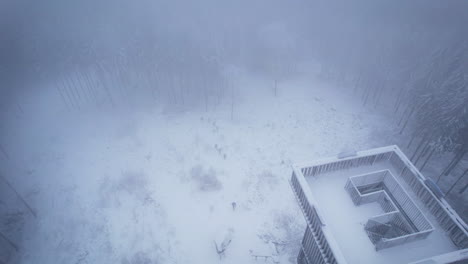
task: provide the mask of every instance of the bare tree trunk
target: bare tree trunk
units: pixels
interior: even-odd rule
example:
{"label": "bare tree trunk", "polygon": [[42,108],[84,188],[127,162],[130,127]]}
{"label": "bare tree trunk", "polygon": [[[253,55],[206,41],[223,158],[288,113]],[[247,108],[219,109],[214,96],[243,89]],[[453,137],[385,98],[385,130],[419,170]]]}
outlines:
{"label": "bare tree trunk", "polygon": [[20,250],[19,249],[18,246],[14,243],[7,237],[2,233],[0,231],[0,237],[5,241],[16,251]]}
{"label": "bare tree trunk", "polygon": [[105,68],[101,65],[97,65],[96,78],[96,83],[98,87],[99,85],[105,94],[104,96],[107,96],[107,98],[110,103],[111,107],[115,107],[114,101],[112,97],[112,95],[108,87],[108,82],[105,75],[107,72]]}
{"label": "bare tree trunk", "polygon": [[87,76],[86,73],[80,73],[78,74],[82,77],[79,79],[82,79],[87,92],[88,96],[90,99],[90,101],[94,101],[97,105],[97,103],[96,99],[92,91],[92,85]]}
{"label": "bare tree trunk", "polygon": [[25,113],[24,112],[21,106],[19,105],[21,104],[16,103],[16,105],[21,115]]}
{"label": "bare tree trunk", "polygon": [[466,149],[465,151],[461,151],[455,155],[455,156],[449,164],[443,171],[439,176],[437,183],[439,182],[442,177],[442,175],[447,175],[455,168],[458,163],[463,157],[466,152]]}
{"label": "bare tree trunk", "polygon": [[463,174],[459,177],[449,189],[446,193],[445,195],[448,195],[453,189],[460,180],[468,173],[468,169],[466,169]]}
{"label": "bare tree trunk", "polygon": [[75,109],[77,108],[76,103],[73,97],[73,95],[70,90],[68,83],[66,83],[64,79],[61,79],[61,82],[64,94],[65,94],[68,99],[68,102],[70,102],[70,108]]}
{"label": "bare tree trunk", "polygon": [[359,89],[361,82],[362,77],[362,73],[361,71],[358,75],[357,80],[356,78],[354,89],[354,93],[356,93]]}
{"label": "bare tree trunk", "polygon": [[71,75],[68,79],[72,85],[72,86],[75,90],[77,97],[80,101],[81,103],[82,101],[82,97],[80,91],[80,89],[77,84],[75,80]]}
{"label": "bare tree trunk", "polygon": [[449,174],[458,164],[462,159],[467,151],[461,151],[460,154],[459,154],[457,159],[455,159],[455,162],[451,165],[453,166],[448,167],[447,172],[446,170],[445,175],[449,175]]}
{"label": "bare tree trunk", "polygon": [[274,96],[277,97],[277,79],[275,79],[274,82]]}
{"label": "bare tree trunk", "polygon": [[179,82],[180,94],[180,99],[182,106],[186,107],[185,106],[185,96],[184,98],[185,90],[185,81],[182,80],[182,78]]}
{"label": "bare tree trunk", "polygon": [[365,95],[363,105],[364,106],[366,105],[368,100],[370,96],[371,90],[371,88],[366,88],[365,93]]}
{"label": "bare tree trunk", "polygon": [[404,99],[398,99],[398,103],[395,108],[394,113],[395,114],[397,114],[400,108],[400,107],[403,103],[402,104],[403,100]]}
{"label": "bare tree trunk", "polygon": [[104,75],[105,73],[103,69],[100,73],[98,73],[97,77],[99,81],[98,83],[100,86],[104,91],[105,95],[106,95],[108,100],[110,103],[111,107],[115,107],[115,105],[113,97],[111,92],[109,89],[108,84],[109,84]]}
{"label": "bare tree trunk", "polygon": [[401,104],[403,100],[402,99],[404,91],[404,87],[402,87],[397,95],[396,101],[394,109],[394,113],[397,113]]}
{"label": "bare tree trunk", "polygon": [[382,88],[380,84],[380,82],[378,82],[375,87],[374,90],[373,94],[372,99],[374,103],[374,107],[376,107],[376,105],[379,93],[381,88]]}
{"label": "bare tree trunk", "polygon": [[410,159],[412,161],[413,161],[420,149],[424,144],[425,142],[426,144],[426,140],[427,136],[424,136],[421,141],[419,145],[418,146]]}
{"label": "bare tree trunk", "polygon": [[85,85],[82,81],[82,79],[79,73],[76,73],[75,76],[76,82],[77,80],[78,85],[80,88],[80,90],[83,95],[83,99],[88,103],[90,102],[90,98],[88,93],[87,93]]}
{"label": "bare tree trunk", "polygon": [[417,133],[413,133],[413,135],[410,140],[407,146],[407,148],[411,148],[410,147],[417,136]]}
{"label": "bare tree trunk", "polygon": [[0,150],[4,156],[8,159],[9,159],[9,155],[8,154],[2,145],[0,145]]}
{"label": "bare tree trunk", "polygon": [[72,109],[73,108],[78,108],[72,93],[69,86],[65,81],[64,79],[61,79],[62,85],[63,90],[64,88],[64,95],[65,93],[69,101]]}
{"label": "bare tree trunk", "polygon": [[70,91],[73,95],[74,101],[76,102],[76,106],[79,111],[80,107],[81,101],[78,93],[77,92],[75,85],[71,82],[69,78],[65,78],[65,80],[70,88]]}
{"label": "bare tree trunk", "polygon": [[414,108],[414,106],[412,107],[408,106],[403,110],[403,111],[399,120],[398,125],[399,126],[400,126],[405,118],[406,114],[406,113],[410,112],[412,108]]}
{"label": "bare tree trunk", "polygon": [[61,89],[60,89],[59,85],[56,84],[56,88],[62,100],[62,101],[65,105],[68,111],[69,109],[70,111],[70,108]]}
{"label": "bare tree trunk", "polygon": [[408,122],[409,124],[409,120],[410,120],[412,115],[413,115],[415,109],[414,106],[411,110],[411,111],[408,116],[402,128],[401,129],[399,134],[402,134],[407,126]]}
{"label": "bare tree trunk", "polygon": [[15,194],[22,202],[24,204],[34,217],[37,217],[36,213],[23,198],[9,182],[1,175],[0,176],[5,183]]}
{"label": "bare tree trunk", "polygon": [[203,85],[204,86],[203,93],[204,97],[205,111],[206,112],[208,112],[208,98],[207,85],[205,81]]}
{"label": "bare tree trunk", "polygon": [[121,73],[120,66],[117,64],[114,65],[116,80],[117,84],[116,85],[119,91],[122,98],[123,98],[127,97],[125,95],[124,85],[125,86],[123,77]]}
{"label": "bare tree trunk", "polygon": [[234,112],[234,88],[232,85],[231,90],[231,120],[233,120]]}
{"label": "bare tree trunk", "polygon": [[158,85],[159,83],[158,79],[159,80],[155,73],[155,71],[151,71],[150,77],[151,75],[151,79],[152,85],[151,83],[151,88],[153,91],[153,95],[155,100],[157,99],[156,97],[156,93],[159,93],[159,89]]}
{"label": "bare tree trunk", "polygon": [[119,68],[118,73],[121,80],[121,89],[123,97],[126,98],[128,97],[128,90],[129,82],[127,77],[125,73],[126,71],[125,67],[122,63],[122,66]]}
{"label": "bare tree trunk", "polygon": [[375,103],[374,107],[377,108],[378,104],[379,104],[385,89],[384,90],[384,86],[383,86],[379,89],[378,93]]}
{"label": "bare tree trunk", "polygon": [[94,80],[90,74],[85,73],[84,75],[86,78],[89,84],[90,84],[90,88],[93,95],[95,101],[97,102],[99,101],[98,99],[97,84],[95,80]]}
{"label": "bare tree trunk", "polygon": [[466,183],[464,187],[460,189],[459,194],[461,194],[466,191],[467,188],[468,190],[468,182],[467,185]]}
{"label": "bare tree trunk", "polygon": [[429,140],[427,140],[425,145],[418,156],[417,155],[416,159],[413,164],[415,165],[419,162],[420,158],[424,157],[426,154],[428,150],[429,148],[430,150]]}
{"label": "bare tree trunk", "polygon": [[175,92],[176,82],[176,78],[174,75],[172,78],[171,86],[172,86],[170,90],[170,96],[171,96],[174,103],[175,104],[177,104],[177,100]]}
{"label": "bare tree trunk", "polygon": [[430,159],[434,153],[436,149],[434,146],[424,162],[420,168],[420,171],[422,171]]}
{"label": "bare tree trunk", "polygon": [[423,156],[422,157],[426,156],[430,151],[432,148],[432,146],[431,148],[428,144],[427,146],[424,150],[422,154]]}

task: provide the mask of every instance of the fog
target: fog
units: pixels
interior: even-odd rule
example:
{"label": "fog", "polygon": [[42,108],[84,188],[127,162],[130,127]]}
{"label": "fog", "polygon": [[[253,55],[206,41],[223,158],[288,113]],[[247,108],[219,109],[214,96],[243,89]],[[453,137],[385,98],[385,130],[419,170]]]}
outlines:
{"label": "fog", "polygon": [[422,173],[441,189],[447,201],[465,221],[468,217],[468,31],[468,2],[429,0],[342,0],[274,0],[234,1],[218,0],[58,1],[1,0],[0,9],[0,263],[254,263],[258,262],[295,263],[306,224],[288,183],[292,164],[332,156],[343,151],[398,145]]}

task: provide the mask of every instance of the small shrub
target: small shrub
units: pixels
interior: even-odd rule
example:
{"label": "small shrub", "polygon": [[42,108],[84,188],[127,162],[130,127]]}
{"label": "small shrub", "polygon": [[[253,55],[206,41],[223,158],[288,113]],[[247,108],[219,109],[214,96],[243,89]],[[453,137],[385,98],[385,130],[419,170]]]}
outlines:
{"label": "small shrub", "polygon": [[155,264],[159,263],[155,260],[150,258],[147,253],[141,251],[136,253],[130,258],[131,259],[125,258],[120,262],[123,264]]}
{"label": "small shrub", "polygon": [[216,172],[211,168],[207,171],[203,169],[202,165],[197,165],[191,169],[190,174],[191,179],[197,184],[197,188],[202,191],[217,191],[222,189],[222,184],[218,179],[216,175]]}

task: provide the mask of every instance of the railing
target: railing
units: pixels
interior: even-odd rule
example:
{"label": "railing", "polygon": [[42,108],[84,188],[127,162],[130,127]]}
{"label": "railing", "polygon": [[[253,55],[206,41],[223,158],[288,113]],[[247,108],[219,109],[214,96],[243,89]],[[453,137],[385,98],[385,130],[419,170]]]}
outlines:
{"label": "railing", "polygon": [[456,251],[455,251],[440,255],[431,257],[426,259],[424,259],[409,263],[410,264],[418,264],[437,263],[451,263],[455,264],[456,263],[460,264],[463,263],[467,263],[468,259],[468,249],[464,249]]}
{"label": "railing", "polygon": [[[373,202],[378,202],[387,214],[380,215],[370,218],[366,224],[366,230],[373,228],[378,228],[377,224],[386,225],[390,223],[392,227],[399,226],[403,229],[408,230],[397,237],[376,239],[374,232],[368,232],[369,237],[375,245],[376,250],[392,247],[408,242],[426,238],[434,229],[431,224],[394,177],[388,169],[350,177],[345,187],[356,205]],[[359,191],[359,187],[376,186],[380,184],[384,190],[376,191],[371,193],[363,194]]]}
{"label": "railing", "polygon": [[353,157],[346,158],[339,160],[334,159],[333,161],[328,160],[323,163],[317,160],[316,164],[310,166],[306,166],[301,169],[302,172],[305,177],[310,176],[314,176],[339,170],[354,168],[356,167],[373,165],[378,162],[386,161],[393,155],[393,151],[388,151],[382,153]]}
{"label": "railing", "polygon": [[358,152],[356,156],[348,157],[341,159],[334,158],[330,159],[320,160],[313,163],[300,166],[302,174],[306,177],[309,176],[314,176],[335,171],[342,170],[364,166],[371,166],[380,162],[390,162],[399,176],[403,179],[436,219],[439,224],[447,233],[455,245],[461,248],[468,248],[468,227],[448,204],[443,198],[439,199],[434,194],[424,183],[425,178],[421,174],[401,151],[397,146],[391,146],[387,147],[365,151]]}
{"label": "railing", "polygon": [[468,227],[463,221],[443,198],[439,199],[424,183],[425,178],[401,151],[395,145],[395,154],[389,160],[392,165],[400,169],[401,173],[400,175],[418,197],[435,217],[439,224],[447,233],[455,245],[461,248],[468,248]]}
{"label": "railing", "polygon": [[387,192],[383,190],[377,191],[370,193],[365,194],[361,194],[356,186],[352,183],[349,179],[345,187],[352,199],[354,204],[357,205],[365,204],[373,202],[377,202],[385,213],[396,211],[398,210],[396,205],[393,203],[392,199],[388,196]]}
{"label": "railing", "polygon": [[331,249],[327,239],[326,239],[322,229],[323,224],[319,215],[304,191],[295,172],[293,170],[291,181],[291,185],[295,195],[299,203],[307,222],[307,226],[303,241],[303,248],[305,256],[309,263],[339,264],[344,264],[344,260],[339,263],[336,259],[333,250]]}
{"label": "railing", "polygon": [[310,264],[307,259],[305,255],[304,251],[301,247],[299,254],[298,253],[297,264]]}

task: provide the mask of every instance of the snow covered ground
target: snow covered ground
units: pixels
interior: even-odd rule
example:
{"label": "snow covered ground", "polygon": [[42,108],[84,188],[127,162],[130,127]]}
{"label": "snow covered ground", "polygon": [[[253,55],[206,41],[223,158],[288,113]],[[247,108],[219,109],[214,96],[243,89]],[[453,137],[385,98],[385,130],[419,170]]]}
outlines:
{"label": "snow covered ground", "polygon": [[389,144],[394,133],[386,118],[363,108],[347,90],[332,88],[312,78],[304,78],[280,83],[278,97],[273,96],[272,82],[249,76],[242,78],[238,85],[239,96],[235,102],[233,120],[229,103],[215,110],[175,111],[161,107],[89,109],[71,113],[51,105],[51,98],[58,97],[53,89],[46,89],[28,97],[19,115],[8,115],[9,120],[2,141],[9,155],[1,159],[1,172],[13,185],[20,186],[19,191],[37,212],[37,218],[27,216],[21,237],[14,238],[22,247],[13,263],[179,263],[220,263],[215,244],[220,246],[227,233],[232,238],[223,258],[223,263],[265,263],[262,257],[256,259],[252,255],[271,256],[266,262],[294,263],[305,227],[304,220],[288,183],[291,174],[290,163],[335,155],[345,149],[365,149]]}

